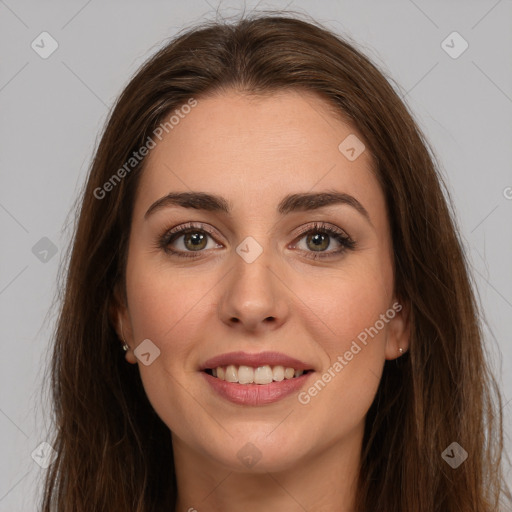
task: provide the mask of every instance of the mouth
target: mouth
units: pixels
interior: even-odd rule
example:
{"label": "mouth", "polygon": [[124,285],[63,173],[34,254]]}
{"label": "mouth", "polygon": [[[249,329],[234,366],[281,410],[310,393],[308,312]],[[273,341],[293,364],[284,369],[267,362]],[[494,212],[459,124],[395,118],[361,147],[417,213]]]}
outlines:
{"label": "mouth", "polygon": [[276,382],[281,382],[287,380],[292,380],[314,371],[311,369],[298,369],[281,365],[264,365],[255,367],[244,365],[236,365],[232,364],[225,366],[218,366],[214,368],[205,368],[203,371],[212,377],[230,383],[236,383],[244,385],[255,384],[264,386]]}
{"label": "mouth", "polygon": [[286,354],[268,351],[256,353],[250,353],[243,351],[222,354],[207,360],[199,367],[200,373],[209,387],[220,397],[238,405],[251,406],[259,406],[274,403],[298,392],[307,384],[315,370],[312,364],[301,361]]}

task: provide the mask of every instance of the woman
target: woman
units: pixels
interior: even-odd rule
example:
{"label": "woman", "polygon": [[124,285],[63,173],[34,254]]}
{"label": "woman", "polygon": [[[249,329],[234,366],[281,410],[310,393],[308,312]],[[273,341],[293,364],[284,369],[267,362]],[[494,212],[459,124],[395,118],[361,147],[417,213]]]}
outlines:
{"label": "woman", "polygon": [[485,358],[478,311],[470,284],[467,265],[427,142],[402,102],[379,70],[352,45],[317,24],[291,17],[266,15],[246,18],[233,25],[212,23],[189,30],[165,46],[138,71],[115,105],[98,148],[83,195],[55,340],[51,378],[57,429],[52,445],[58,454],[47,475],[43,510],[178,511],[284,510],[289,511],[498,511],[509,494],[502,476],[503,439],[500,394]]}

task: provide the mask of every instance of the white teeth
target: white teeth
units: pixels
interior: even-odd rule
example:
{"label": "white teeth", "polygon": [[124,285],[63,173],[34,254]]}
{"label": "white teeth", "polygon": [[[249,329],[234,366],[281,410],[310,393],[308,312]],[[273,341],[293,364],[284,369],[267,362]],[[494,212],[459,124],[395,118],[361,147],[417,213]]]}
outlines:
{"label": "white teeth", "polygon": [[249,384],[254,382],[254,370],[252,367],[241,365],[238,370],[238,382],[241,384]]}
{"label": "white teeth", "polygon": [[284,374],[285,379],[290,379],[294,377],[295,370],[292,368],[286,368]]}
{"label": "white teeth", "polygon": [[266,366],[256,368],[254,371],[254,383],[259,384],[268,384],[272,382],[273,378],[273,374],[272,370],[270,366],[266,365]]}
{"label": "white teeth", "polygon": [[273,367],[266,365],[255,368],[249,366],[243,365],[238,366],[234,365],[229,365],[226,367],[218,367],[211,370],[213,376],[225,381],[234,383],[247,384],[253,383],[263,385],[271,383],[273,381],[278,382],[300,376],[304,374],[304,370],[295,370],[294,368],[277,365]]}
{"label": "white teeth", "polygon": [[284,367],[279,365],[273,368],[273,380],[276,381],[280,381],[284,380]]}
{"label": "white teeth", "polygon": [[228,382],[238,382],[238,374],[237,369],[234,365],[230,365],[226,367],[225,376],[225,380]]}

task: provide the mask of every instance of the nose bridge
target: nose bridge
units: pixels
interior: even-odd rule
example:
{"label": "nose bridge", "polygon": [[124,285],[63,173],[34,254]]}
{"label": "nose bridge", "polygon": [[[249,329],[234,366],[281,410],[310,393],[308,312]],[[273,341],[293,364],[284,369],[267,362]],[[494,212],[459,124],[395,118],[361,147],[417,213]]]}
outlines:
{"label": "nose bridge", "polygon": [[271,277],[272,275],[269,268],[273,259],[271,244],[268,237],[258,237],[258,240],[249,236],[244,239],[236,248],[236,254],[233,255],[233,273],[232,280],[233,292],[238,295],[239,304],[246,303],[260,304],[260,306],[270,303],[273,299],[274,291]]}
{"label": "nose bridge", "polygon": [[276,276],[277,256],[273,251],[273,245],[271,239],[267,236],[259,236],[258,239],[248,236],[236,248],[232,255],[232,271],[223,292],[224,296],[220,303],[220,315],[223,321],[230,324],[241,323],[251,330],[255,329],[261,324],[268,324],[270,320],[274,325],[278,325],[284,321],[287,313],[286,299],[283,287]]}

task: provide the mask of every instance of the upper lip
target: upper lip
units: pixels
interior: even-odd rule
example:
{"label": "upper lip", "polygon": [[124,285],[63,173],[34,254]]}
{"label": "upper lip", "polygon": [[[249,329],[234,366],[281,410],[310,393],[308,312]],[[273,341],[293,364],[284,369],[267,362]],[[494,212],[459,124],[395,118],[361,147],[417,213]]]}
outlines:
{"label": "upper lip", "polygon": [[256,353],[249,353],[241,351],[236,351],[219,355],[209,359],[200,365],[200,370],[213,369],[220,366],[237,365],[235,366],[244,365],[254,367],[258,367],[266,365],[273,366],[280,365],[284,367],[290,367],[299,370],[312,370],[312,365],[278,352],[271,352],[271,351]]}

